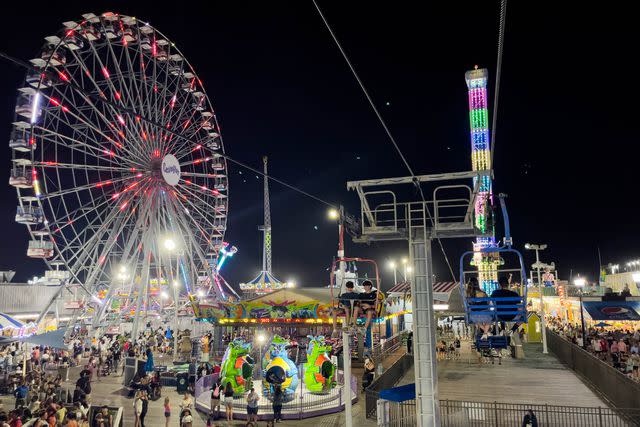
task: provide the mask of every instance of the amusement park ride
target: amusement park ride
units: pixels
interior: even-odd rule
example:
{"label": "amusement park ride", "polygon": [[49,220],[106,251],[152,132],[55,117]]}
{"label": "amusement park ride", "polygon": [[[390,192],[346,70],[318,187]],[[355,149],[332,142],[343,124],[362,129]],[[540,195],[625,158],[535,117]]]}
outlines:
{"label": "amusement park ride", "polygon": [[9,179],[17,194],[16,222],[26,226],[29,236],[27,256],[43,259],[50,268],[55,264],[68,273],[68,279],[42,312],[38,321],[48,313],[55,300],[79,288],[86,294],[74,319],[92,317],[94,326],[121,322],[121,316],[133,313],[135,334],[141,316],[146,317],[170,308],[176,312],[197,297],[210,293],[222,301],[234,293],[218,273],[223,260],[235,251],[225,246],[228,194],[227,169],[219,126],[211,103],[193,67],[171,41],[151,25],[136,18],[108,12],[100,15],[86,14],[76,21],[67,21],[59,32],[46,38],[40,53],[32,61],[24,83],[19,89],[10,143],[13,164]]}
{"label": "amusement park ride", "polygon": [[[487,102],[487,70],[475,68],[465,74],[468,90],[470,111],[472,171],[353,181],[347,183],[347,189],[357,191],[361,204],[361,230],[355,241],[365,243],[396,240],[407,241],[414,274],[411,283],[411,294],[413,298],[414,366],[415,373],[417,426],[438,426],[440,420],[437,392],[437,373],[435,351],[435,329],[433,299],[432,241],[453,238],[476,238],[473,250],[462,255],[459,276],[461,293],[465,295],[465,278],[472,274],[477,277],[483,290],[489,294],[496,289],[501,266],[506,263],[501,255],[515,255],[517,268],[503,272],[519,272],[523,293],[517,298],[508,299],[482,298],[470,298],[465,301],[466,319],[473,324],[473,311],[477,309],[493,313],[489,322],[496,324],[500,322],[494,306],[501,303],[500,316],[513,313],[514,321],[526,319],[526,276],[521,254],[512,245],[504,197],[500,196],[506,235],[501,246],[496,243],[494,226],[492,181],[493,175],[490,147]],[[417,187],[422,198],[418,201],[402,201],[398,189],[402,185]],[[496,348],[506,345],[509,339],[501,335],[488,342]],[[472,254],[471,265],[477,269],[474,273],[465,271],[465,261]]]}

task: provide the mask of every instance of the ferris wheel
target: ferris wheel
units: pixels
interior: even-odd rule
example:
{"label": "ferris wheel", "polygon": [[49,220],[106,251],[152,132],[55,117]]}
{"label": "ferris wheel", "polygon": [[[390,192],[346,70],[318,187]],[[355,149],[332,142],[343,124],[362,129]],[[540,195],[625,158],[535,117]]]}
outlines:
{"label": "ferris wheel", "polygon": [[10,145],[13,163],[9,183],[17,189],[18,203],[15,221],[27,226],[29,237],[27,255],[67,269],[71,280],[81,285],[95,300],[101,291],[102,298],[109,298],[120,281],[130,284],[132,305],[149,303],[141,296],[150,289],[149,283],[170,283],[184,293],[195,294],[198,277],[208,276],[208,283],[218,284],[209,290],[224,299],[225,294],[211,267],[223,245],[227,217],[228,197],[227,167],[219,124],[201,81],[188,61],[169,39],[149,24],[132,17],[111,13],[99,15],[85,14],[80,20],[66,22],[58,34],[48,37],[18,93]]}

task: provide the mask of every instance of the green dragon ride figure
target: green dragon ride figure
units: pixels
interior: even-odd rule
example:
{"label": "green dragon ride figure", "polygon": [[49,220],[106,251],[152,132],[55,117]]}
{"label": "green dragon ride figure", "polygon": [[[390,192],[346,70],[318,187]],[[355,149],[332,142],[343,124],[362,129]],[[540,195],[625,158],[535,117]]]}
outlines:
{"label": "green dragon ride figure", "polygon": [[336,384],[334,377],[336,367],[331,361],[329,355],[332,347],[326,344],[323,336],[307,336],[310,340],[307,349],[307,361],[304,365],[304,382],[307,389],[312,393],[328,393]]}
{"label": "green dragon ride figure", "polygon": [[242,395],[252,387],[251,381],[254,365],[254,360],[249,355],[253,346],[250,342],[246,343],[241,339],[236,339],[228,345],[222,360],[220,375],[222,387],[225,388],[227,383],[231,383],[235,396]]}

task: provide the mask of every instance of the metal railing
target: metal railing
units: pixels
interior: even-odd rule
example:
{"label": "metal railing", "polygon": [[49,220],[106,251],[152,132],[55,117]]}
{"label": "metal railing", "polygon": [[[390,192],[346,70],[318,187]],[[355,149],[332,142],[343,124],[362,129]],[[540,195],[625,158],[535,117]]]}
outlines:
{"label": "metal railing", "polygon": [[[599,359],[587,351],[547,329],[547,341],[549,349],[554,353],[559,360],[589,382],[615,406],[622,408],[640,408],[640,384],[629,378],[612,366]],[[636,420],[640,425],[640,417]]]}
{"label": "metal railing", "polygon": [[406,336],[409,334],[405,331],[402,331],[385,340],[385,341],[374,345],[371,352],[371,356],[373,360],[376,364],[381,363],[384,358],[389,355],[397,351],[405,342]]}
{"label": "metal railing", "polygon": [[[623,427],[640,425],[637,421],[640,414],[640,408],[623,410],[598,407],[586,407],[505,403],[440,400],[440,407],[441,427],[506,427],[521,426],[529,408],[535,415],[538,427]],[[415,399],[401,403],[387,402],[380,406],[383,413],[379,414],[378,425],[382,427],[403,427],[416,426],[416,414]]]}
{"label": "metal railing", "polygon": [[405,354],[400,358],[382,374],[376,378],[367,389],[365,393],[365,413],[367,418],[376,419],[376,413],[377,403],[380,391],[386,389],[394,387],[403,376],[413,365],[414,359],[413,355],[409,355]]}

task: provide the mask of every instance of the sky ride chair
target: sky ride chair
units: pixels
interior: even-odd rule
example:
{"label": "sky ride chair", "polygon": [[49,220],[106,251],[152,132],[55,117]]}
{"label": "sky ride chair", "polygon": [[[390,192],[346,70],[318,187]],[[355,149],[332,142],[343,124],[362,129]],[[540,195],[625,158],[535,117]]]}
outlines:
{"label": "sky ride chair", "polygon": [[[358,359],[362,359],[366,351],[365,346],[370,352],[373,347],[372,330],[371,326],[377,318],[381,317],[384,306],[384,293],[380,290],[381,284],[377,263],[373,260],[360,258],[337,258],[332,262],[330,285],[332,315],[343,318],[342,328],[346,328],[350,336],[358,336]],[[370,281],[375,289],[376,295],[374,310],[371,321],[367,329],[363,331],[353,327],[355,307],[363,300],[358,296],[353,298],[343,297],[347,292],[346,283],[354,282],[354,293],[360,294],[364,292],[362,284],[366,280]],[[358,262],[368,265],[373,269],[375,277],[359,276],[357,266]],[[366,323],[366,312],[364,309],[357,318],[356,323]],[[359,338],[364,334],[364,340]],[[340,290],[336,295],[335,289]]]}
{"label": "sky ride chair", "polygon": [[[482,355],[491,357],[493,364],[493,358],[498,357],[501,363],[501,351],[510,347],[511,338],[507,324],[512,323],[516,325],[527,321],[527,313],[526,306],[527,298],[526,273],[522,254],[512,247],[512,239],[510,234],[509,219],[503,194],[499,198],[504,221],[505,235],[502,245],[496,244],[482,248],[477,251],[468,251],[462,254],[460,260],[460,291],[463,298],[466,323],[476,325],[475,340],[475,347]],[[479,260],[478,254],[492,254],[484,257],[495,270],[491,272],[489,280],[483,280],[479,288],[487,293],[487,297],[467,297],[468,278],[480,274],[476,271],[464,271],[465,261],[474,257]],[[511,275],[516,272],[520,277],[514,283],[519,284],[518,297],[491,297],[491,289],[487,292],[482,286],[496,285],[498,278],[507,274]],[[477,325],[488,323],[494,334],[484,338]],[[511,269],[505,259],[511,256]],[[515,342],[518,338],[514,333]]]}

